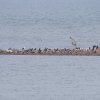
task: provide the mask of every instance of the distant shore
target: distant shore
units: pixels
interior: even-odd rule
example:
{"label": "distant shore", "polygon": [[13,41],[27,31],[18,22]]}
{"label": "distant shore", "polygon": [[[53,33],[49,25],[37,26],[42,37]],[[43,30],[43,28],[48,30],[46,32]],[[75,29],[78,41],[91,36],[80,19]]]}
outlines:
{"label": "distant shore", "polygon": [[58,49],[47,49],[49,48],[39,49],[41,48],[37,49],[35,48],[36,49],[30,48],[31,49],[26,49],[22,48],[21,50],[16,49],[12,49],[10,48],[6,50],[4,50],[0,49],[0,55],[45,55],[43,56],[47,55],[50,56],[48,55],[53,56],[65,56],[63,55],[68,56],[100,56],[100,48],[98,47],[97,49],[97,46],[93,46],[92,50],[91,48],[85,49],[76,48],[74,49],[65,49],[67,48],[61,49],[56,48]]}

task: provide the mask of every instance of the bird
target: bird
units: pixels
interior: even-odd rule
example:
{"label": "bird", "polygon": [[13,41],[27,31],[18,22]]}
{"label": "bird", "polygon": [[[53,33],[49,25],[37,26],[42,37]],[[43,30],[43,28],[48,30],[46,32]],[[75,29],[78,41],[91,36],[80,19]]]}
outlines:
{"label": "bird", "polygon": [[77,43],[76,43],[75,39],[70,36],[71,42],[73,46],[77,47]]}

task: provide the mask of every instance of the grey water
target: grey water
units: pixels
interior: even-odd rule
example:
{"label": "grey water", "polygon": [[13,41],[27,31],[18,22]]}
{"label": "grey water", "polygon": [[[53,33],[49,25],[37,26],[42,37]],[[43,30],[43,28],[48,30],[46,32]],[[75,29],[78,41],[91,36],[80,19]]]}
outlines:
{"label": "grey water", "polygon": [[98,57],[85,57],[76,56],[78,57],[72,56],[25,56],[0,56],[0,100],[100,100],[100,58]]}
{"label": "grey water", "polygon": [[[69,37],[72,36],[76,40],[78,45],[82,48],[87,48],[95,44],[100,45],[100,38],[99,40],[100,34],[100,0],[0,0],[0,49],[16,48],[20,48],[24,47],[29,48],[33,47],[34,48],[42,48],[46,47],[51,48],[72,48],[72,46]],[[100,57],[90,57],[58,56],[4,56],[0,56],[0,100],[100,100]]]}
{"label": "grey water", "polygon": [[95,44],[99,45],[100,43],[99,39],[100,35],[100,0],[0,0],[0,48],[6,49],[11,47],[12,48],[20,48],[24,47],[29,48],[33,47],[34,48],[42,48],[46,47],[53,48],[68,48],[72,47],[69,38],[71,35],[76,40],[78,45],[82,48],[86,48]]}

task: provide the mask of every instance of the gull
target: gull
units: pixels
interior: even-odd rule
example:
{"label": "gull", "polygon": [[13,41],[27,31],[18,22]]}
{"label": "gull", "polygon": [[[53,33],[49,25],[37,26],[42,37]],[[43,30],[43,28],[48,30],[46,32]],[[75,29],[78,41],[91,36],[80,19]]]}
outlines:
{"label": "gull", "polygon": [[70,36],[71,41],[72,45],[76,47],[77,45],[76,41],[75,40],[75,39]]}

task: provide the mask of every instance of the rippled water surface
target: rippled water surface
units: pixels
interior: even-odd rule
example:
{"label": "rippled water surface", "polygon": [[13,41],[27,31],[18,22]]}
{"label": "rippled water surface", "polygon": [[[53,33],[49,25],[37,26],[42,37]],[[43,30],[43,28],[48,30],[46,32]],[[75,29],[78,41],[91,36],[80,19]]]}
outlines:
{"label": "rippled water surface", "polygon": [[10,47],[13,48],[20,48],[24,47],[28,48],[31,47],[35,47],[39,48],[40,47],[45,48],[43,47],[56,48],[60,48],[71,47],[71,44],[69,38],[71,36],[75,38],[79,46],[83,48],[85,47],[86,48],[95,44],[100,44],[100,38],[99,40],[100,34],[100,0],[0,0],[0,48],[6,48],[6,49]]}
{"label": "rippled water surface", "polygon": [[0,99],[3,100],[100,100],[100,58],[98,57],[85,57],[59,56],[12,56],[0,56]]}
{"label": "rippled water surface", "polygon": [[[72,48],[69,38],[70,36],[74,37],[78,44],[82,48],[86,48],[95,44],[99,45],[100,43],[100,0],[0,0],[0,49],[16,48],[20,48],[24,47],[29,48],[42,48],[46,47],[51,48]],[[51,56],[0,56],[0,100],[100,100],[100,57],[81,57]]]}

